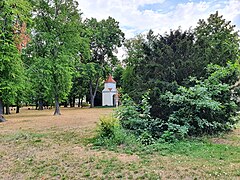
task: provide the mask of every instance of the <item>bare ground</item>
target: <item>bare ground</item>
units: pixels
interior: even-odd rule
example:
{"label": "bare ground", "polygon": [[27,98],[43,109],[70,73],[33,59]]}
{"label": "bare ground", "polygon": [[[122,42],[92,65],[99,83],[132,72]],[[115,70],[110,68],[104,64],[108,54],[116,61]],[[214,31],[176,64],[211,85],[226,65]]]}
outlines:
{"label": "bare ground", "polygon": [[53,109],[47,109],[42,111],[32,110],[33,109],[28,110],[28,108],[22,108],[20,114],[16,114],[14,113],[10,115],[5,115],[7,122],[0,124],[0,129],[2,132],[7,131],[25,130],[29,129],[38,130],[44,131],[55,127],[63,129],[74,128],[78,128],[95,127],[96,123],[101,115],[105,115],[111,113],[113,110],[110,108],[93,108],[95,109],[85,108],[80,109],[78,108],[61,108],[61,114],[63,115],[57,116],[53,116]]}
{"label": "bare ground", "polygon": [[[94,136],[96,125],[100,116],[112,113],[113,109],[109,108],[96,108],[92,109],[66,108],[61,109],[62,116],[53,116],[53,110],[36,111],[23,108],[20,114],[13,114],[6,116],[7,122],[0,124],[0,134],[2,138],[0,140],[0,179],[71,179],[196,179],[240,179],[240,158],[233,161],[213,160],[207,160],[201,157],[197,159],[186,156],[178,155],[164,155],[154,154],[143,156],[130,153],[119,153],[112,151],[95,149],[90,145],[86,144],[85,139]],[[239,128],[232,133],[222,138],[212,139],[213,143],[239,146]]]}

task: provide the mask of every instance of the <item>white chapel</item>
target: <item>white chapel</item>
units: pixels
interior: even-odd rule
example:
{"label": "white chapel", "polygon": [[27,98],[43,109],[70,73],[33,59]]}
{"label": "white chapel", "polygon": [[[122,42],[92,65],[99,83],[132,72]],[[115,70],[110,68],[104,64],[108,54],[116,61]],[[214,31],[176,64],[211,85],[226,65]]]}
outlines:
{"label": "white chapel", "polygon": [[118,93],[116,87],[116,81],[113,79],[111,75],[110,74],[107,80],[106,80],[104,84],[104,88],[102,92],[102,106],[117,106],[118,104]]}

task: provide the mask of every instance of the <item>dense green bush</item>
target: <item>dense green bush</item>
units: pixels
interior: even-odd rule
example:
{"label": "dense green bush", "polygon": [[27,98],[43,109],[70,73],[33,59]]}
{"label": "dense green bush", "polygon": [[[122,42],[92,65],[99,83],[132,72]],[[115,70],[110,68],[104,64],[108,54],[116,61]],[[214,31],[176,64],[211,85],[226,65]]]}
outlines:
{"label": "dense green bush", "polygon": [[206,21],[200,20],[197,27],[193,31],[171,30],[169,34],[159,35],[155,35],[151,29],[146,36],[137,36],[136,38],[126,41],[127,57],[125,60],[126,68],[122,74],[122,88],[123,92],[129,95],[122,98],[122,105],[117,112],[117,117],[120,121],[122,128],[133,134],[144,144],[150,144],[158,140],[162,140],[171,141],[191,136],[197,136],[210,135],[231,130],[237,122],[236,113],[238,109],[237,100],[240,90],[235,88],[240,85],[239,76],[239,37],[238,32],[234,30],[234,26],[224,19],[217,12],[209,17]]}
{"label": "dense green bush", "polygon": [[151,108],[149,101],[149,92],[145,93],[142,98],[142,102],[137,105],[129,96],[125,95],[122,99],[123,104],[117,111],[117,117],[120,121],[123,128],[136,135],[141,142],[145,144],[151,144],[157,139],[161,138],[167,141],[171,141],[191,136],[195,136],[210,135],[231,130],[237,122],[236,113],[238,109],[237,102],[237,98],[233,95],[236,91],[233,86],[237,79],[239,74],[239,63],[233,63],[235,64],[229,62],[225,68],[217,65],[209,65],[208,70],[208,77],[202,80],[198,80],[195,78],[191,78],[188,83],[193,85],[189,87],[179,86],[176,92],[172,92],[168,91],[160,96],[161,103],[168,106],[168,111],[164,112],[158,108],[158,112],[164,114],[165,119],[161,119],[153,117],[150,112]]}
{"label": "dense green bush", "polygon": [[149,110],[150,108],[147,104],[137,105],[128,95],[124,95],[122,99],[122,106],[119,107],[116,112],[117,114],[117,118],[120,119],[121,124],[124,128],[129,130],[133,132],[134,134],[139,135],[147,129],[148,129],[148,126],[147,121],[149,120],[150,116]]}
{"label": "dense green bush", "polygon": [[231,87],[237,79],[236,78],[239,73],[239,67],[238,63],[233,64],[229,62],[226,67],[222,67],[215,65],[210,65],[208,69],[211,73],[208,78],[202,81],[199,81],[193,78],[192,77],[192,81],[195,81],[195,85],[191,87],[186,87],[180,86],[177,93],[166,92],[165,94],[161,96],[162,101],[166,101],[172,111],[167,121],[168,125],[168,130],[166,131],[172,132],[178,136],[182,137],[189,136],[197,136],[207,134],[215,134],[217,133],[231,130],[237,121],[236,117],[236,113],[238,109],[237,103],[237,99],[233,95],[234,91]]}
{"label": "dense green bush", "polygon": [[132,134],[136,136],[138,141],[144,144],[150,144],[154,142],[156,138],[159,138],[162,130],[163,128],[163,124],[161,120],[157,118],[152,118],[150,114],[151,107],[149,104],[149,91],[142,96],[142,101],[141,103],[137,105],[128,95],[124,95],[122,98],[122,105],[118,108],[116,112],[116,116],[120,121],[122,127]]}

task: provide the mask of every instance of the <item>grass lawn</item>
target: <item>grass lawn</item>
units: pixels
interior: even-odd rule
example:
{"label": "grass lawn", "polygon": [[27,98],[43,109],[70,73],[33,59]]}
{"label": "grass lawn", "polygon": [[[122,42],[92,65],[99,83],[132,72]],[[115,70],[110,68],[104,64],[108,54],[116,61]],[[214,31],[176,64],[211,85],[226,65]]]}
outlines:
{"label": "grass lawn", "polygon": [[53,110],[36,111],[32,110],[22,109],[20,115],[12,114],[4,117],[9,121],[0,124],[0,179],[87,179],[189,179],[240,179],[240,127],[229,134],[225,135],[220,138],[210,138],[199,141],[184,141],[171,144],[163,143],[165,144],[152,145],[141,149],[127,148],[122,146],[113,148],[113,150],[109,150],[101,148],[97,148],[88,143],[88,139],[94,136],[96,124],[100,115],[108,114],[112,112],[112,108],[79,109],[77,108],[61,108],[62,116],[52,116]]}

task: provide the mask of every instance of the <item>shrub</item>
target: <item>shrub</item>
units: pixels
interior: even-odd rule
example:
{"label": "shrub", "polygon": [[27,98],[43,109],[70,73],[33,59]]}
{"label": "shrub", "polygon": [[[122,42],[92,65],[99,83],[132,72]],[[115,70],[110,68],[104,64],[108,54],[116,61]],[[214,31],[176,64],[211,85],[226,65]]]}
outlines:
{"label": "shrub", "polygon": [[122,98],[122,106],[119,107],[116,112],[116,116],[120,121],[120,122],[123,127],[136,135],[139,135],[148,129],[148,126],[147,121],[150,116],[148,109],[150,109],[150,107],[145,107],[149,105],[147,104],[137,105],[128,95],[124,95]]}
{"label": "shrub", "polygon": [[119,145],[123,144],[130,145],[134,140],[135,142],[135,137],[132,135],[127,133],[122,127],[118,119],[112,115],[107,115],[109,116],[104,116],[100,118],[100,121],[97,127],[97,136],[94,141],[94,143],[95,145],[106,146],[110,147]]}
{"label": "shrub", "polygon": [[178,138],[189,136],[196,136],[217,134],[217,133],[231,130],[237,122],[236,115],[237,109],[236,99],[234,99],[232,95],[233,93],[231,86],[235,81],[232,80],[239,74],[238,64],[228,63],[228,66],[224,68],[223,67],[210,65],[209,70],[216,70],[210,74],[208,78],[202,81],[199,81],[193,78],[192,81],[195,81],[195,85],[191,87],[186,87],[180,86],[175,94],[168,92],[161,96],[162,101],[168,102],[169,108],[173,110],[168,119],[167,120],[168,129],[165,131],[171,132]]}
{"label": "shrub", "polygon": [[112,115],[108,115],[110,116],[104,116],[100,117],[100,123],[98,125],[98,132],[99,136],[103,137],[107,137],[109,138],[115,136],[115,132],[120,128],[120,125],[119,120]]}
{"label": "shrub", "polygon": [[150,113],[151,107],[149,104],[149,92],[146,92],[142,97],[142,101],[138,106],[128,95],[124,95],[122,98],[122,106],[119,107],[116,112],[116,117],[119,119],[122,126],[125,129],[136,136],[138,141],[144,144],[152,144],[155,140],[156,139],[160,137],[162,131],[161,130],[164,125],[163,125],[161,120],[156,118],[152,118]]}
{"label": "shrub", "polygon": [[156,118],[151,115],[151,106],[149,103],[149,91],[143,95],[141,103],[137,104],[127,95],[122,96],[122,105],[117,110],[114,116],[108,116],[100,118],[99,131],[100,141],[106,144],[123,144],[134,139],[129,140],[129,133],[135,135],[137,141],[145,145],[152,144],[158,141],[171,141],[171,142],[191,136],[213,135],[231,130],[238,121],[236,114],[238,107],[236,103],[236,91],[231,87],[235,87],[234,82],[236,82],[239,71],[239,67],[238,63],[228,63],[227,67],[222,67],[214,65],[209,65],[209,74],[207,79],[199,80],[192,77],[188,83],[193,85],[189,87],[180,86],[176,91],[172,92],[168,91],[160,96],[161,103],[168,106],[169,110],[165,113],[158,110],[162,114],[164,114],[164,119]]}
{"label": "shrub", "polygon": [[190,78],[189,83],[189,87],[180,86],[176,91],[172,92],[168,91],[160,96],[160,104],[168,107],[168,111],[163,113],[162,109],[158,109],[158,112],[162,114],[162,119],[153,117],[151,114],[151,106],[149,103],[149,91],[142,96],[142,101],[140,104],[136,104],[131,98],[126,95],[123,96],[123,104],[117,111],[117,115],[123,128],[137,136],[139,141],[144,144],[149,144],[154,143],[156,139],[162,139],[166,141],[173,141],[177,139],[182,139],[186,137],[193,136],[211,135],[231,130],[238,121],[236,117],[236,113],[238,109],[236,96],[237,92],[232,88],[239,74],[239,67],[238,63],[228,63],[226,67],[222,67],[215,65],[209,65],[208,71],[209,73],[208,78],[202,80],[198,80],[195,78]]}

